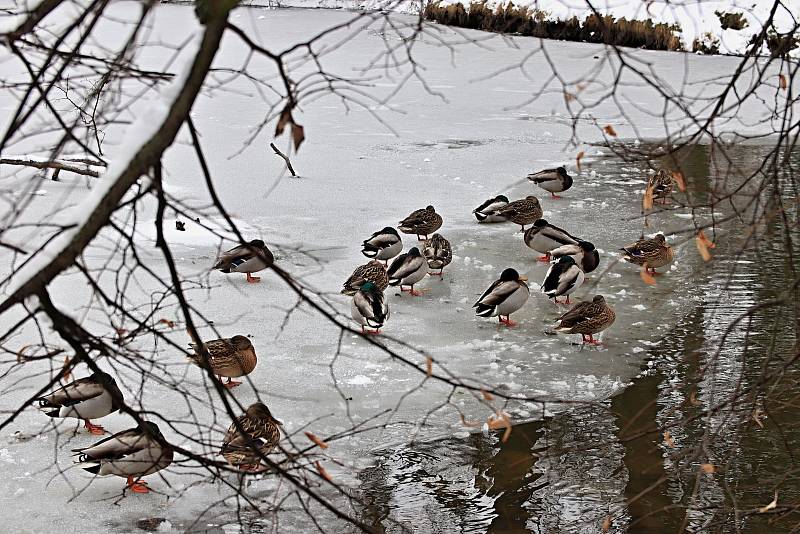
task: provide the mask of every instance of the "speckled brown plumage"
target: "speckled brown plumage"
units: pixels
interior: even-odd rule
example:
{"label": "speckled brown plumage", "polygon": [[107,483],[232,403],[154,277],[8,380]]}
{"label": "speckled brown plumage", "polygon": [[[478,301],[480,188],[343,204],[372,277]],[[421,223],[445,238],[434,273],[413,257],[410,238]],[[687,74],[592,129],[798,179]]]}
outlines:
{"label": "speckled brown plumage", "polygon": [[389,279],[384,264],[377,260],[372,260],[366,264],[358,266],[352,274],[344,283],[341,293],[347,295],[354,295],[365,282],[369,281],[373,282],[380,291],[384,291],[388,287]]}
{"label": "speckled brown plumage", "polygon": [[237,420],[240,431],[235,422],[231,424],[223,440],[220,454],[232,465],[242,470],[252,471],[258,470],[261,463],[261,455],[267,455],[277,447],[280,439],[280,431],[279,427],[282,423],[273,417],[267,406],[259,401],[249,406],[245,414],[241,415]]}
{"label": "speckled brown plumage", "polygon": [[522,225],[523,231],[526,224],[531,224],[537,220],[542,218],[543,212],[539,201],[536,197],[531,195],[523,199],[511,202],[505,207],[498,211],[498,214],[517,224]]}

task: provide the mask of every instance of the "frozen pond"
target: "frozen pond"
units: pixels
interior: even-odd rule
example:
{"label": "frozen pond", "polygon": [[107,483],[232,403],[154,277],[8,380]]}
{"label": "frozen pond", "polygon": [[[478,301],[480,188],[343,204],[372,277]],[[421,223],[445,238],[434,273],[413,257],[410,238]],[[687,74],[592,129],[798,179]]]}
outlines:
{"label": "frozen pond", "polygon": [[[358,336],[344,333],[306,306],[298,306],[295,294],[274,273],[265,273],[261,284],[249,287],[243,279],[208,272],[221,243],[184,216],[171,215],[165,230],[182,275],[195,283],[188,295],[212,323],[201,330],[205,337],[250,335],[261,359],[249,382],[234,392],[244,406],[261,396],[293,437],[286,449],[306,447],[303,430],[327,437],[364,423],[381,427],[332,442],[322,461],[334,479],[373,500],[375,511],[354,510],[371,521],[416,526],[420,531],[485,530],[495,516],[500,488],[487,492],[493,472],[469,465],[465,450],[474,451],[476,463],[491,461],[497,440],[462,424],[462,418],[483,423],[493,410],[474,395],[425,378],[426,355],[434,358],[433,372],[528,400],[491,403],[506,410],[516,425],[559,413],[575,401],[606,401],[638,375],[652,348],[704,299],[708,275],[687,230],[687,210],[653,214],[644,230],[639,212],[648,169],[610,157],[608,149],[567,143],[574,132],[560,91],[550,92],[519,108],[534,89],[518,68],[495,74],[498,68],[519,62],[536,40],[517,39],[518,49],[500,39],[449,49],[422,36],[415,46],[416,60],[425,67],[424,82],[413,78],[384,106],[345,109],[334,96],[305,104],[297,118],[305,126],[307,140],[292,160],[300,178],[280,177],[282,161],[268,149],[272,126],[241,150],[266,108],[249,82],[238,78],[201,97],[192,114],[222,201],[250,238],[261,237],[274,247],[278,265],[319,292],[318,301],[348,320],[349,299],[337,293],[355,266],[365,262],[358,245],[374,231],[397,222],[413,210],[432,203],[445,220],[440,232],[453,243],[454,260],[441,279],[429,278],[421,282],[422,298],[387,292],[392,316],[379,340],[418,367],[389,356]],[[236,512],[228,500],[229,489],[203,481],[208,474],[182,460],[150,484],[160,492],[118,500],[120,480],[95,479],[70,466],[70,451],[95,439],[62,423],[56,431],[35,409],[28,409],[3,431],[0,455],[6,475],[1,500],[13,520],[25,521],[34,533],[68,521],[87,528],[126,533],[141,518],[164,517],[177,529],[235,532]],[[518,199],[533,192],[539,196],[547,220],[593,242],[601,252],[601,264],[575,298],[603,294],[617,313],[616,324],[603,336],[603,348],[577,346],[577,336],[551,336],[550,328],[564,308],[555,306],[536,290],[546,271],[513,224],[477,225],[470,211],[499,192]],[[198,369],[186,366],[184,355],[167,346],[142,346],[168,378],[140,383],[134,369],[109,363],[133,407],[161,414],[174,423],[161,425],[168,440],[212,457],[229,422],[213,414],[214,401]],[[289,10],[268,11],[238,10],[232,21],[258,33],[266,46],[284,47],[352,16],[341,12]],[[513,267],[531,279],[532,298],[514,318],[521,326],[512,330],[473,316],[472,303],[505,267]],[[209,224],[219,224],[190,147],[180,143],[168,151],[164,167],[170,192]],[[617,261],[619,247],[639,238],[662,230],[675,246],[676,262],[655,286],[644,285],[636,268]],[[54,300],[106,335],[112,335],[100,305],[90,301],[80,276],[64,275],[52,288]],[[327,68],[344,76],[373,59],[387,37],[368,27],[325,58]],[[32,362],[0,378],[0,409],[8,413],[40,386],[49,366]],[[641,52],[666,76],[698,68],[698,79],[729,71],[736,60]],[[574,172],[577,152],[586,152],[574,187],[558,201],[523,180],[528,172],[565,163]],[[548,49],[573,79],[591,71],[601,47],[559,42]],[[46,181],[29,210],[39,216],[74,202],[85,190],[80,183]],[[154,241],[153,212],[144,212],[135,223],[126,220],[145,265],[167,277]],[[188,7],[163,6],[150,39],[180,42],[182,21],[193,15]],[[599,125],[611,123],[624,139],[635,131],[609,100],[592,112]],[[643,138],[661,138],[666,125],[633,108],[636,131]],[[387,96],[403,73],[371,71],[370,95]],[[438,471],[405,482],[406,463],[419,470],[443,457],[455,462],[440,482]],[[141,304],[155,298],[156,282],[142,278],[126,288],[126,298]],[[216,67],[236,67],[244,54],[241,43],[228,36]],[[247,492],[271,504],[281,490],[273,478],[254,480]],[[689,185],[707,188],[711,163],[701,157],[690,165]],[[301,510],[278,515],[281,528],[309,531]],[[584,140],[601,140],[599,128],[587,118],[575,126]],[[98,267],[108,258],[99,244],[85,254],[86,265]],[[522,441],[539,439],[524,428],[511,434],[518,455],[525,456]],[[576,418],[578,425],[612,425],[589,408],[588,415]],[[119,432],[130,423],[122,414],[102,420],[107,429]],[[631,84],[625,97],[643,103],[654,94]],[[269,531],[276,519],[252,516],[252,531]],[[189,342],[181,323],[168,334],[179,346]],[[527,63],[528,72],[549,68],[539,55]],[[605,491],[618,496],[624,481],[619,473]],[[437,484],[447,484],[441,507],[431,496]],[[163,62],[156,46],[146,56],[158,66]],[[37,506],[32,497],[42,495],[55,506]],[[254,62],[253,71],[267,74],[271,66]],[[174,219],[187,221],[187,232],[176,231]],[[417,245],[414,235],[403,238],[406,248]],[[191,399],[177,392],[178,386],[194,391]],[[197,437],[197,418],[208,432]],[[394,133],[370,114],[376,111]],[[19,442],[15,431],[34,437]],[[14,189],[16,179],[7,179],[4,188]],[[114,6],[124,16],[129,3]]]}

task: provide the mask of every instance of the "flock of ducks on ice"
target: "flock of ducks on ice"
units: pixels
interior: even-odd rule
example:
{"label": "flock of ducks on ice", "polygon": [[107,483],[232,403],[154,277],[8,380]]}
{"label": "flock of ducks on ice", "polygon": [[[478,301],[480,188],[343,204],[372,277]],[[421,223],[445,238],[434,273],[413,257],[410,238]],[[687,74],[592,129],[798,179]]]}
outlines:
{"label": "flock of ducks on ice", "polygon": [[[428,275],[443,277],[443,269],[453,261],[450,242],[438,232],[444,221],[431,205],[413,212],[399,223],[398,228],[386,227],[363,241],[362,253],[372,261],[357,268],[344,284],[342,293],[352,296],[351,314],[364,333],[378,334],[389,318],[389,306],[384,292],[390,284],[413,296],[422,295],[414,287]],[[569,296],[583,284],[585,275],[599,267],[600,257],[594,245],[544,220],[540,201],[533,195],[512,202],[502,194],[485,201],[472,212],[479,223],[511,222],[521,226],[525,245],[541,254],[538,260],[551,263],[540,290],[556,303],[565,296],[564,304],[570,304]],[[93,474],[121,476],[127,478],[127,489],[137,493],[146,493],[150,490],[140,478],[165,468],[172,463],[174,453],[155,423],[145,422],[140,426],[117,433],[86,448],[74,449],[80,467]],[[125,400],[113,377],[102,371],[80,379],[36,400],[39,407],[50,417],[83,419],[85,428],[92,434],[105,434],[104,428],[90,422],[119,410]],[[263,456],[273,451],[279,442],[281,424],[263,403],[257,401],[227,429],[219,453],[229,464],[244,472],[259,472],[268,469],[260,462]],[[228,388],[241,384],[232,379],[250,374],[258,364],[255,349],[247,336],[236,336],[190,345],[194,352],[190,359],[195,365],[212,370]],[[500,325],[517,326],[509,317],[523,307],[530,295],[527,279],[512,268],[506,268],[473,305],[477,317],[498,317]],[[567,334],[581,334],[584,343],[600,344],[593,336],[613,325],[615,313],[601,294],[590,300],[578,303],[557,319],[555,330]],[[271,267],[275,258],[262,240],[254,240],[223,253],[213,268],[224,273],[244,273],[248,283],[260,282],[252,274]],[[650,274],[673,261],[673,252],[662,233],[652,238],[643,239],[621,248],[624,260],[640,266]],[[562,166],[531,174],[527,178],[554,197],[571,187],[574,181]],[[657,202],[667,203],[673,184],[671,174],[662,170],[651,177],[649,187]],[[402,254],[403,244],[398,231],[416,236],[421,243]]]}

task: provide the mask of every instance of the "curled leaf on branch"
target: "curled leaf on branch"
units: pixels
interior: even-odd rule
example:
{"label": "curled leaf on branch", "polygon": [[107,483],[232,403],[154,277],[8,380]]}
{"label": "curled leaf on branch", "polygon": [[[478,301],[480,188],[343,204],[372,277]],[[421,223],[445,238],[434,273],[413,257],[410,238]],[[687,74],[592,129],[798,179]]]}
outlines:
{"label": "curled leaf on branch", "polygon": [[783,74],[779,74],[779,85],[781,89],[786,90],[788,89],[788,82],[786,76]]}
{"label": "curled leaf on branch", "polygon": [[503,411],[500,411],[495,414],[491,415],[487,420],[488,427],[492,430],[504,428],[506,430],[500,440],[504,443],[507,441],[511,433],[512,425],[509,417],[507,413]]}
{"label": "curled leaf on branch", "polygon": [[18,363],[22,363],[26,358],[25,355],[25,351],[31,346],[29,345],[24,345],[18,350],[16,354]]}
{"label": "curled leaf on branch", "polygon": [[163,318],[158,321],[159,324],[163,324],[167,326],[169,328],[174,328],[175,326],[175,322],[166,318]]}
{"label": "curled leaf on branch", "polygon": [[612,516],[608,515],[604,520],[602,524],[602,532],[606,533],[609,532],[612,525]]}
{"label": "curled leaf on branch", "polygon": [[682,192],[686,192],[686,184],[684,175],[681,170],[672,171],[672,177],[678,188]]}
{"label": "curled leaf on branch", "polygon": [[774,499],[768,504],[758,509],[759,514],[760,513],[765,513],[776,508],[777,506],[777,502],[778,494],[777,489],[774,494]]}
{"label": "curled leaf on branch", "polygon": [[70,357],[66,356],[63,363],[62,372],[62,376],[64,380],[72,380],[72,361]]}
{"label": "curled leaf on branch", "polygon": [[572,102],[572,101],[576,100],[576,96],[573,94],[565,90],[563,94],[564,94],[564,98],[567,103]]}
{"label": "curled leaf on branch", "polygon": [[432,368],[433,362],[432,358],[428,356],[427,358],[426,356],[426,373],[428,377],[432,377]]}
{"label": "curled leaf on branch", "polygon": [[666,445],[671,448],[675,448],[675,443],[669,431],[664,431],[663,436],[663,440]]}
{"label": "curled leaf on branch", "polygon": [[489,392],[483,389],[480,390],[483,397],[486,401],[490,401],[494,400],[494,396]]}
{"label": "curled leaf on branch", "polygon": [[334,481],[333,480],[331,476],[327,471],[321,464],[319,461],[316,461],[314,465],[321,477],[330,482]]}
{"label": "curled leaf on branch", "polygon": [[306,437],[316,445],[322,449],[326,449],[329,448],[329,445],[321,439],[312,433],[308,432],[305,432]]}
{"label": "curled leaf on branch", "polygon": [[613,137],[617,137],[618,135],[615,129],[610,125],[606,125],[603,129],[606,134]]}
{"label": "curled leaf on branch", "polygon": [[584,151],[580,151],[576,156],[576,166],[579,173],[581,170],[581,161],[584,156],[585,156],[585,152]]}
{"label": "curled leaf on branch", "polygon": [[711,261],[712,256],[709,249],[715,248],[715,244],[706,237],[702,230],[698,232],[695,240],[698,251],[705,262]]}
{"label": "curled leaf on branch", "polygon": [[710,463],[702,463],[701,465],[700,463],[700,468],[704,473],[709,474],[713,474],[717,470],[715,465]]}

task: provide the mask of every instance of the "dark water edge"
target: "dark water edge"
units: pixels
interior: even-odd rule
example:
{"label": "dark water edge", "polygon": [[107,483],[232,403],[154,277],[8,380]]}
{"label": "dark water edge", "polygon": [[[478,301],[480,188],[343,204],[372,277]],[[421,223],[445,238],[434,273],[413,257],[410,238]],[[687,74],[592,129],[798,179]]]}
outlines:
{"label": "dark water edge", "polygon": [[[793,358],[797,351],[799,305],[762,308],[729,330],[728,325],[757,303],[764,303],[784,293],[800,266],[790,251],[796,248],[798,235],[777,225],[757,229],[758,240],[748,240],[747,214],[739,221],[728,224],[710,268],[698,275],[696,286],[703,301],[648,352],[642,374],[614,398],[516,427],[505,444],[498,434],[473,434],[468,438],[419,443],[379,453],[376,465],[361,472],[361,492],[367,506],[357,511],[365,522],[384,532],[488,532],[497,534],[575,532],[792,532],[800,528],[798,463],[800,387]],[[705,200],[728,166],[719,162],[712,147],[700,146],[680,155],[680,164],[690,181],[690,200]],[[738,163],[762,160],[766,148],[749,146],[728,154]],[[759,513],[778,492],[777,507]],[[795,152],[790,159],[796,164],[800,158]],[[756,384],[763,393],[751,394]]]}

